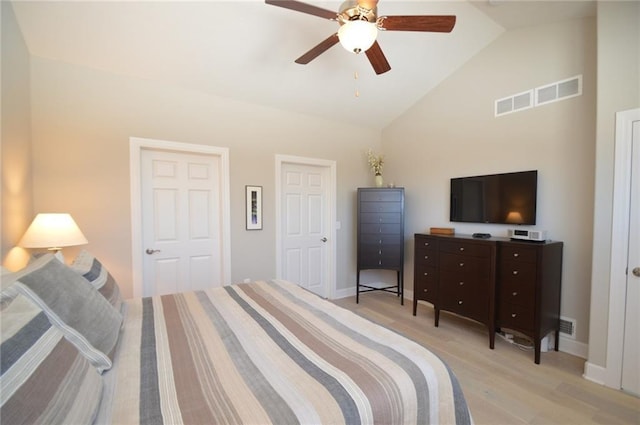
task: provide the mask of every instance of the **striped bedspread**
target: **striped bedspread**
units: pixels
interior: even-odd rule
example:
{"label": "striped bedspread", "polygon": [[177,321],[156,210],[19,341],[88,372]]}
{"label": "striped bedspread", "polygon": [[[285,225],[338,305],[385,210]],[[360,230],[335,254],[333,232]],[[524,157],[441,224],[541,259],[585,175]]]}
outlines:
{"label": "striped bedspread", "polygon": [[278,280],[235,285],[203,291],[130,300],[113,369],[107,373],[114,382],[111,406],[103,415],[102,421],[118,424],[263,424],[267,423],[284,424],[357,424],[472,423],[467,406],[458,384],[448,367],[430,351],[398,334],[320,298],[291,283]]}

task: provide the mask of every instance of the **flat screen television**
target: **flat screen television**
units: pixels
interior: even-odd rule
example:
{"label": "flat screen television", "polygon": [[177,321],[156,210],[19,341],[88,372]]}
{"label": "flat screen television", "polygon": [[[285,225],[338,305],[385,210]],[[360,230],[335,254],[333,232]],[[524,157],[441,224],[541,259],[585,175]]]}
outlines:
{"label": "flat screen television", "polygon": [[535,225],[536,221],[537,179],[537,170],[507,173],[477,176],[452,178],[451,183],[450,206],[450,221],[455,222],[509,224]]}

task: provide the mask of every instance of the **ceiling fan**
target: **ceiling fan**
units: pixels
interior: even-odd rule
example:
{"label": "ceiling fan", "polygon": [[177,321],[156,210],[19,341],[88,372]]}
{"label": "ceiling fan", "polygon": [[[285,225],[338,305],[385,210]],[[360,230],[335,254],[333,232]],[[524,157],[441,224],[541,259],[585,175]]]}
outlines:
{"label": "ceiling fan", "polygon": [[295,0],[265,0],[265,3],[331,20],[337,21],[340,26],[339,30],[294,61],[299,64],[307,64],[339,42],[348,50],[357,54],[364,51],[376,74],[381,74],[391,70],[390,66],[376,39],[378,31],[409,31],[432,32],[451,32],[456,22],[456,17],[452,15],[419,15],[377,16],[377,0],[348,0],[343,3],[337,13],[329,10]]}

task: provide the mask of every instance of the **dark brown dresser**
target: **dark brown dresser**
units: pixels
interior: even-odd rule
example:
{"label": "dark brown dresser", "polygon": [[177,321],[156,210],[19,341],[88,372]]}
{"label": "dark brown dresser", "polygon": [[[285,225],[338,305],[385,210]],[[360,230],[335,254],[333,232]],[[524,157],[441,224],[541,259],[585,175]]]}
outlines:
{"label": "dark brown dresser", "polygon": [[523,242],[502,238],[479,239],[464,235],[455,236],[415,234],[413,315],[416,315],[418,300],[424,300],[434,305],[436,327],[439,323],[441,309],[484,323],[489,332],[490,348],[494,348],[496,330],[503,328],[517,331],[532,338],[534,342],[534,361],[539,364],[542,338],[552,331],[555,331],[555,349],[558,351],[560,315],[560,303],[563,242]]}
{"label": "dark brown dresser", "polygon": [[[361,292],[378,291],[395,292],[400,298],[401,304],[403,304],[403,274],[404,252],[404,188],[358,188],[357,196],[357,303]],[[395,285],[374,286],[360,283],[360,271],[369,269],[396,270],[397,280]]]}

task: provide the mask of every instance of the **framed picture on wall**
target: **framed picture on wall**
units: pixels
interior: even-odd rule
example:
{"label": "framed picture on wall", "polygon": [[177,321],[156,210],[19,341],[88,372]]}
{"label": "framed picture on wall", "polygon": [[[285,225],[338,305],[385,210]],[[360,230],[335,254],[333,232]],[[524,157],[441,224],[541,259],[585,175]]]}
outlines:
{"label": "framed picture on wall", "polygon": [[262,230],[262,186],[252,186],[246,185],[246,230]]}

